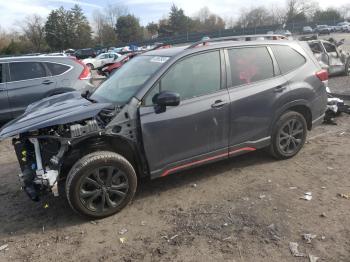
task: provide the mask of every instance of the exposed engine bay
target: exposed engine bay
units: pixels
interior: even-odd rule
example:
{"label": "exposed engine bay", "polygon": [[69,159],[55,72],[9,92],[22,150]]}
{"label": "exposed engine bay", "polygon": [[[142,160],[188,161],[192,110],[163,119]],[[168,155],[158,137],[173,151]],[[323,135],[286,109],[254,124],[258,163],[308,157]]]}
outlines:
{"label": "exposed engine bay", "polygon": [[20,166],[22,172],[19,176],[25,191],[30,198],[34,201],[38,201],[43,194],[51,192],[58,197],[58,184],[63,163],[73,153],[69,151],[74,147],[74,145],[90,137],[115,136],[123,136],[128,139],[132,139],[135,128],[136,128],[134,115],[131,119],[128,109],[128,105],[122,108],[116,107],[110,107],[104,108],[96,115],[87,119],[70,123],[62,124],[41,128],[35,131],[30,131],[21,133],[12,140]]}

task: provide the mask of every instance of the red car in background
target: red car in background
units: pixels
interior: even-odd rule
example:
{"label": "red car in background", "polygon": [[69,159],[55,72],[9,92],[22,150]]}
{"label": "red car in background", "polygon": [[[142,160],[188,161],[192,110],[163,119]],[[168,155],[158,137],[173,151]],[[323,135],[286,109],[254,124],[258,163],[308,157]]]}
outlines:
{"label": "red car in background", "polygon": [[97,73],[100,75],[108,77],[121,67],[124,64],[132,58],[139,54],[137,53],[127,53],[118,58],[114,63],[104,65],[103,67],[97,68]]}

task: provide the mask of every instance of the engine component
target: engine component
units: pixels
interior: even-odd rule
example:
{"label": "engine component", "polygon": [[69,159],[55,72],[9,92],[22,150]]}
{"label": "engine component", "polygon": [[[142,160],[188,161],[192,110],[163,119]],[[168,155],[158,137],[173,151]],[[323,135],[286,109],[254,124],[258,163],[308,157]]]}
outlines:
{"label": "engine component", "polygon": [[71,125],[70,127],[71,137],[73,138],[82,136],[89,133],[94,132],[99,130],[99,127],[96,120],[89,120],[85,122],[87,124],[83,125],[79,124]]}

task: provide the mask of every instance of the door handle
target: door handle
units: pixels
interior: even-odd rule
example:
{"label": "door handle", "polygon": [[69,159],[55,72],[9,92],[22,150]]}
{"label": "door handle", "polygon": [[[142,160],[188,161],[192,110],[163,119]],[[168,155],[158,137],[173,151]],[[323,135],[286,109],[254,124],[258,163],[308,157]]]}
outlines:
{"label": "door handle", "polygon": [[213,108],[222,108],[226,103],[227,105],[227,102],[222,100],[217,100],[210,106]]}
{"label": "door handle", "polygon": [[275,93],[282,92],[286,89],[286,86],[278,86],[274,88],[274,91]]}
{"label": "door handle", "polygon": [[46,80],[41,83],[47,85],[54,83],[54,82],[50,80]]}

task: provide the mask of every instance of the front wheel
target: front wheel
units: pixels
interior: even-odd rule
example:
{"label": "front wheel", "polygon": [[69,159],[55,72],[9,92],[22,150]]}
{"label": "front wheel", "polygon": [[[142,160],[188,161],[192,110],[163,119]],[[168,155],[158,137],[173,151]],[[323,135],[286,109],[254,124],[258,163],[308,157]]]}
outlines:
{"label": "front wheel", "polygon": [[271,139],[270,152],[272,156],[278,159],[287,159],[292,157],[296,155],[300,151],[304,144],[306,139],[307,133],[307,126],[305,118],[299,112],[290,111],[283,114],[280,118],[275,124],[272,135]]}
{"label": "front wheel", "polygon": [[66,193],[69,203],[74,210],[80,214],[92,218],[101,218],[109,216],[120,211],[132,200],[137,188],[137,177],[133,166],[122,156],[112,152],[104,151],[100,151],[86,155],[73,166],[68,175],[66,183]]}

